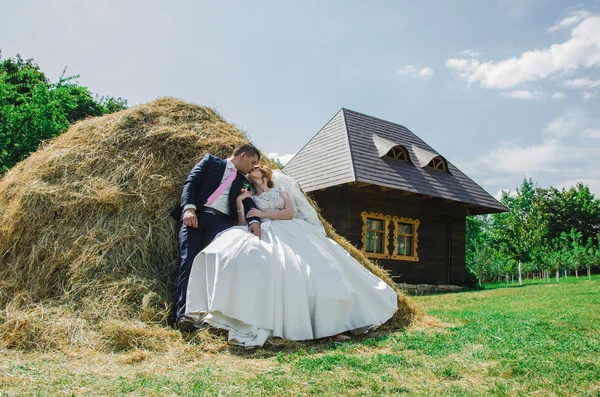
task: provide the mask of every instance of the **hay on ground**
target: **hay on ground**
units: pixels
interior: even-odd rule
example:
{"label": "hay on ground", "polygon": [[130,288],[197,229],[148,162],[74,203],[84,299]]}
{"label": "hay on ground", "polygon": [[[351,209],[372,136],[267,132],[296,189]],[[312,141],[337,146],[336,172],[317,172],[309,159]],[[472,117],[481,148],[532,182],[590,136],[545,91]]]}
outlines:
{"label": "hay on ground", "polygon": [[[81,121],[10,170],[0,181],[0,309],[0,342],[7,348],[58,349],[66,342],[121,350],[154,346],[162,335],[170,339],[173,335],[161,334],[156,327],[167,326],[177,269],[177,226],[168,213],[179,203],[182,185],[190,170],[206,153],[227,158],[235,147],[247,140],[244,133],[210,109],[171,98],[161,99],[113,114]],[[375,265],[324,222],[327,233],[344,247],[362,264],[389,284],[398,292],[399,309],[389,326],[397,328],[408,326],[417,310],[382,269]]]}

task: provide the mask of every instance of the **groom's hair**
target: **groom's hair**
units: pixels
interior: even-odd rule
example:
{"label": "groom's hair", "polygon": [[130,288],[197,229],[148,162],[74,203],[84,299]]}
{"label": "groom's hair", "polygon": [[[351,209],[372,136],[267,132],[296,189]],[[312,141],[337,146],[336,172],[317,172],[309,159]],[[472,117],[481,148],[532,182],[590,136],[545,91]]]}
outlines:
{"label": "groom's hair", "polygon": [[257,156],[259,160],[261,156],[261,155],[259,150],[256,147],[249,143],[247,143],[239,146],[234,150],[233,155],[233,156],[237,156],[241,154],[241,153],[245,153],[248,157]]}

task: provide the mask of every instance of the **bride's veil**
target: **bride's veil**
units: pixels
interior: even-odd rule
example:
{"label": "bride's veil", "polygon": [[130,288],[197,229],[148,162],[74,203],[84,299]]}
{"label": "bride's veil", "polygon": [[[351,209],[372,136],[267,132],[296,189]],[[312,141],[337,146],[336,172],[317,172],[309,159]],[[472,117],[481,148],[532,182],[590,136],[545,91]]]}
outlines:
{"label": "bride's veil", "polygon": [[323,234],[325,235],[325,231],[316,211],[305,197],[298,184],[293,178],[285,174],[279,170],[275,170],[273,173],[273,181],[275,186],[282,188],[288,195],[294,206],[294,218],[301,219],[314,226]]}

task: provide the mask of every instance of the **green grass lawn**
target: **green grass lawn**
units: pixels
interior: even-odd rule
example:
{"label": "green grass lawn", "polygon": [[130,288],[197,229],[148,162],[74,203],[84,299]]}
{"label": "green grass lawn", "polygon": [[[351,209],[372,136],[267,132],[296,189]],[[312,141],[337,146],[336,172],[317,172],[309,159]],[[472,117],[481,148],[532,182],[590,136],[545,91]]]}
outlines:
{"label": "green grass lawn", "polygon": [[484,290],[414,297],[430,317],[408,331],[376,335],[343,343],[317,342],[249,351],[234,349],[218,352],[200,351],[192,344],[181,350],[157,352],[136,351],[119,354],[80,351],[38,354],[3,351],[0,360],[0,395],[230,395],[342,395],[473,396],[485,395],[504,396],[541,395],[600,396],[600,276],[594,276],[591,281],[584,277],[564,279],[559,283],[534,282],[521,288],[495,284]]}

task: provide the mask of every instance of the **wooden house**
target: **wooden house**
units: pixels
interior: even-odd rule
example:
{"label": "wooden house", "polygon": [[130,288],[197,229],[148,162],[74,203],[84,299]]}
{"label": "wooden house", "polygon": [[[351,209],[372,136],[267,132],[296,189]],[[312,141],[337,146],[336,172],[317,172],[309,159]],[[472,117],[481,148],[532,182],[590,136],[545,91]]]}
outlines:
{"label": "wooden house", "polygon": [[404,126],[342,108],[285,166],[285,172],[295,178],[303,189],[315,199],[325,219],[331,223],[337,232],[388,270],[397,282],[462,285],[466,282],[465,250],[466,216],[506,211],[505,207],[440,154]]}

